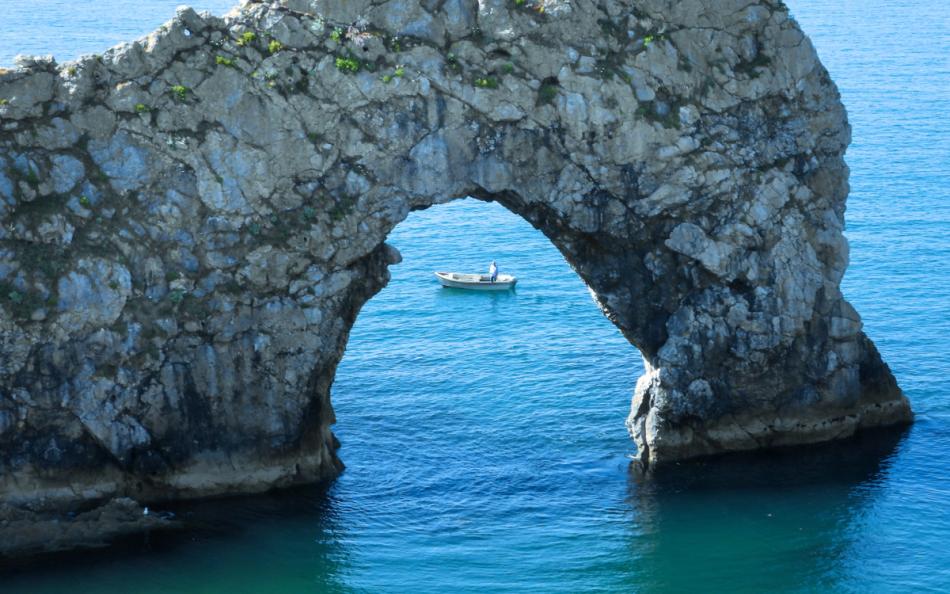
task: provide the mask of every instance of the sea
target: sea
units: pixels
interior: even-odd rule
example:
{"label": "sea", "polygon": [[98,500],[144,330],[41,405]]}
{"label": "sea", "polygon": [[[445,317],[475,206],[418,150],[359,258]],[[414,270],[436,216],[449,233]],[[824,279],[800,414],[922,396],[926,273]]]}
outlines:
{"label": "sea", "polygon": [[[846,221],[852,260],[842,286],[916,410],[917,420],[910,430],[869,435],[850,443],[673,467],[649,477],[630,467],[633,445],[623,425],[642,362],[638,353],[599,311],[584,284],[544,236],[498,204],[465,199],[412,214],[387,240],[405,256],[386,287],[360,313],[332,390],[345,473],[333,483],[256,497],[202,501],[173,508],[191,528],[180,533],[137,536],[96,551],[0,565],[0,593],[637,592],[950,592],[950,4],[944,0],[787,0],[840,88],[854,131],[847,158],[852,174]],[[62,62],[146,33],[171,17],[178,0],[120,1],[0,0],[0,65],[11,65],[15,54],[54,54]],[[514,293],[477,294],[441,289],[431,273],[437,270],[485,270],[491,260],[520,279]],[[231,0],[200,0],[196,8],[224,14]]]}

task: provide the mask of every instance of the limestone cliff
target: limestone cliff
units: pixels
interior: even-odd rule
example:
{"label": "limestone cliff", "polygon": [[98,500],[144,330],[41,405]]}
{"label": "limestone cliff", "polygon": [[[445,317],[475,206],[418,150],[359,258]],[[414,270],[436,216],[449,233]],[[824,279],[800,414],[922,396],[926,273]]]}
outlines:
{"label": "limestone cliff", "polygon": [[865,427],[910,421],[910,407],[838,288],[849,257],[844,227],[849,129],[839,95],[811,45],[779,0],[285,0],[247,3],[222,19],[186,9],[149,37],[65,65],[33,57],[0,74],[0,499],[8,506],[57,511],[128,496],[143,501],[259,490],[334,476],[339,470],[329,390],[359,307],[384,286],[399,254],[383,240],[410,211],[464,196],[498,201],[545,232],[589,286],[606,314],[642,352],[648,370],[637,385],[628,425],[643,462],[656,463],[730,451],[831,440]]}

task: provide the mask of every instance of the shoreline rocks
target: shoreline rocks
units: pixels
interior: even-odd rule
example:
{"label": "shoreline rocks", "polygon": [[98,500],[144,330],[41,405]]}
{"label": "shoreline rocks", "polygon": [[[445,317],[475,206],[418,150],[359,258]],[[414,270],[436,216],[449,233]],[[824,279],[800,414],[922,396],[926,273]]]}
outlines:
{"label": "shoreline rocks", "polygon": [[0,559],[7,559],[40,555],[72,550],[79,548],[96,548],[108,546],[115,538],[152,530],[173,530],[181,526],[167,514],[143,513],[143,506],[131,499],[122,497],[106,501],[85,511],[62,513],[47,513],[0,504],[0,532],[5,536],[0,542]]}

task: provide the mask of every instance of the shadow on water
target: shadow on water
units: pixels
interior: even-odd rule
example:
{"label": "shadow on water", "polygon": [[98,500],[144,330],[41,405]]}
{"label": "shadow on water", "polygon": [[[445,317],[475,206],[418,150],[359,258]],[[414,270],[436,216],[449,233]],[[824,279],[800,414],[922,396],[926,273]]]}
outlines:
{"label": "shadow on water", "polygon": [[489,299],[501,301],[516,298],[518,289],[514,288],[503,291],[481,291],[450,287],[437,287],[438,294],[438,298],[451,299]]}
{"label": "shadow on water", "polygon": [[512,289],[507,291],[480,291],[448,287],[438,287],[437,290],[436,298],[447,303],[451,301],[459,302],[467,304],[477,301],[484,303],[486,299],[490,305],[490,312],[494,315],[504,310],[498,309],[505,304],[517,299],[516,289]]}
{"label": "shadow on water", "polygon": [[888,468],[902,443],[909,434],[910,427],[898,427],[864,431],[849,439],[830,443],[733,454],[696,461],[677,463],[643,472],[636,463],[631,463],[630,474],[632,488],[640,493],[679,492],[687,489],[709,491],[719,489],[787,488],[809,484],[852,483],[875,479]]}
{"label": "shadow on water", "polygon": [[903,428],[869,431],[840,443],[727,456],[702,461],[677,464],[644,473],[636,463],[630,466],[628,478],[628,501],[636,518],[630,537],[631,556],[639,566],[634,580],[626,584],[640,592],[686,592],[700,583],[706,591],[754,592],[769,591],[827,591],[840,588],[843,577],[842,562],[851,543],[866,529],[864,519],[887,491],[887,480],[910,431]]}
{"label": "shadow on water", "polygon": [[[135,592],[163,592],[190,584],[199,590],[211,582],[223,587],[232,581],[228,592],[272,591],[274,577],[283,575],[287,581],[284,585],[295,591],[304,585],[311,592],[343,592],[348,555],[342,542],[345,530],[339,525],[338,503],[332,494],[332,485],[314,485],[287,489],[259,495],[192,501],[161,507],[174,513],[181,529],[157,531],[120,538],[101,548],[19,559],[0,560],[0,591],[16,591],[21,577],[30,592],[57,591],[71,579],[81,579],[85,591],[124,591],[114,586],[124,578],[135,584]],[[300,558],[306,558],[307,575],[300,575]],[[295,550],[295,562],[285,558],[287,549]],[[259,572],[247,572],[248,567],[268,568]]]}

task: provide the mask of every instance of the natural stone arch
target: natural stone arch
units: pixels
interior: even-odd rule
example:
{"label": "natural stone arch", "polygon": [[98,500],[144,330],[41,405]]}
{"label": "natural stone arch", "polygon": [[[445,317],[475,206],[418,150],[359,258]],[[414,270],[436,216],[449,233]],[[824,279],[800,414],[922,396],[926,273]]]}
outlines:
{"label": "natural stone arch", "polygon": [[7,503],[44,498],[55,505],[127,495],[149,499],[251,491],[332,476],[339,470],[328,390],[359,308],[388,280],[387,266],[399,258],[384,238],[411,210],[467,195],[500,202],[546,233],[588,285],[606,314],[643,354],[648,370],[638,383],[628,424],[643,462],[655,463],[729,451],[827,440],[912,418],[908,404],[838,288],[848,257],[843,231],[849,130],[837,90],[781,2],[647,0],[424,1],[286,0],[247,4],[224,19],[185,11],[149,38],[64,65],[36,58],[0,75],[0,308],[0,443],[4,451],[0,495]]}

